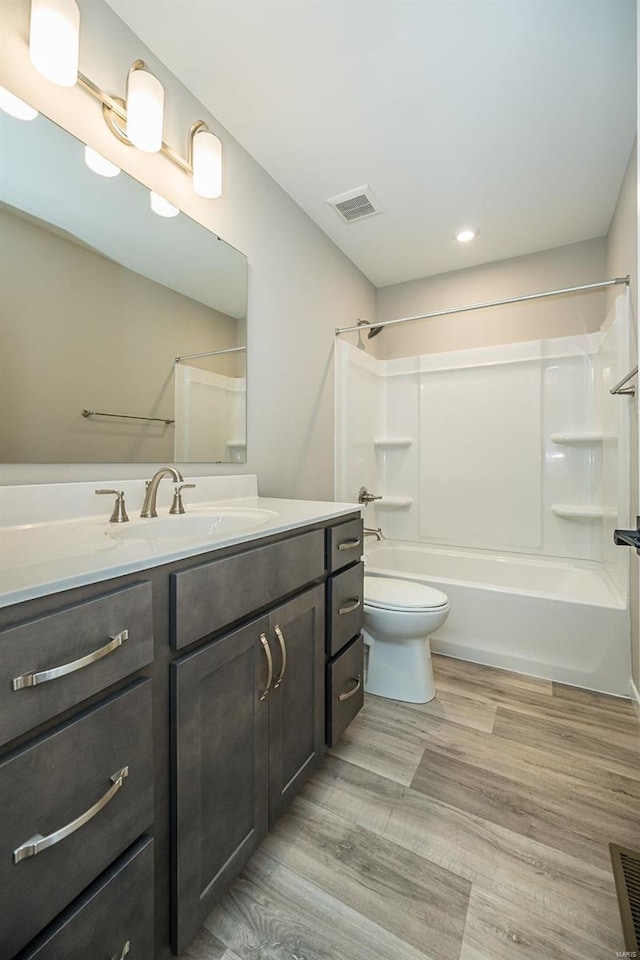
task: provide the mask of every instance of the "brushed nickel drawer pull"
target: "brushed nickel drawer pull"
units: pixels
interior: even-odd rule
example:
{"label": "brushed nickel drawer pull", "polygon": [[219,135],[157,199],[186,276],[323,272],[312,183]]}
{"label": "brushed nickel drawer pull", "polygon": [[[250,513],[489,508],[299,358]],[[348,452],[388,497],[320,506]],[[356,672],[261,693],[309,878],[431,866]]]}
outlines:
{"label": "brushed nickel drawer pull", "polygon": [[12,679],[12,689],[15,691],[29,687],[33,687],[77,671],[101,659],[119,648],[128,638],[128,630],[124,629],[120,633],[110,636],[109,642],[100,648],[81,658],[63,665],[43,671],[27,674]]}
{"label": "brushed nickel drawer pull", "polygon": [[15,849],[13,853],[14,864],[27,858],[35,856],[46,849],[58,843],[75,832],[87,823],[105,807],[122,787],[125,779],[128,775],[129,769],[126,765],[110,777],[112,785],[100,799],[90,808],[70,823],[45,837],[39,834],[35,835]]}
{"label": "brushed nickel drawer pull", "polygon": [[348,614],[352,612],[358,608],[361,604],[361,597],[356,597],[346,606],[340,607],[338,610],[338,615],[343,615]]}
{"label": "brushed nickel drawer pull", "polygon": [[342,542],[338,544],[338,550],[340,551],[354,549],[361,545],[361,538],[353,538]]}
{"label": "brushed nickel drawer pull", "polygon": [[263,632],[259,637],[266,655],[268,672],[267,680],[265,689],[261,693],[259,698],[261,701],[265,700],[269,692],[273,678],[273,660],[271,650],[266,636]]}
{"label": "brushed nickel drawer pull", "polygon": [[361,675],[357,675],[351,679],[357,684],[353,689],[346,693],[340,694],[338,698],[339,702],[343,702],[349,699],[358,692],[361,686]]}
{"label": "brushed nickel drawer pull", "polygon": [[123,960],[130,952],[131,947],[128,939],[124,944],[121,950],[116,952],[109,960]]}
{"label": "brushed nickel drawer pull", "polygon": [[281,671],[274,685],[274,689],[278,688],[284,679],[287,663],[287,657],[286,644],[284,636],[280,626],[275,626],[275,632],[279,641],[281,652]]}

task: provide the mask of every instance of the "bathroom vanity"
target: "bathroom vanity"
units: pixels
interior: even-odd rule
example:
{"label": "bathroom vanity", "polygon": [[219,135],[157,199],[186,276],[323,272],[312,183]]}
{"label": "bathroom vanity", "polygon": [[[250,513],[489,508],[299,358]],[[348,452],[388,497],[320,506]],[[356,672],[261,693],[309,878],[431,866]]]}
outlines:
{"label": "bathroom vanity", "polygon": [[[97,957],[159,960],[183,949],[286,806],[321,762],[326,742],[334,744],[362,705],[362,524],[358,510],[348,505],[268,500],[273,518],[255,529],[198,542],[136,544],[135,534],[119,542],[111,559],[100,559],[103,569],[83,574],[81,557],[66,560],[68,589],[48,583],[44,562],[27,588],[25,570],[16,574],[23,586],[6,592],[0,615],[0,816],[3,828],[0,834],[0,957],[45,960]],[[87,520],[110,539],[105,521]]]}

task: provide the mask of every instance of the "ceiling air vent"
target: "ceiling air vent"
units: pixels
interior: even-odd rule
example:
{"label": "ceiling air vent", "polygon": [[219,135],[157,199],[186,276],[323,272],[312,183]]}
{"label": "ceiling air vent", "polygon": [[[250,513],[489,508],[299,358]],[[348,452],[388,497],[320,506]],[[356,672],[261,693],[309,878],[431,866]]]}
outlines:
{"label": "ceiling air vent", "polygon": [[327,202],[333,207],[344,222],[349,223],[383,212],[383,209],[368,185],[365,185],[328,199]]}

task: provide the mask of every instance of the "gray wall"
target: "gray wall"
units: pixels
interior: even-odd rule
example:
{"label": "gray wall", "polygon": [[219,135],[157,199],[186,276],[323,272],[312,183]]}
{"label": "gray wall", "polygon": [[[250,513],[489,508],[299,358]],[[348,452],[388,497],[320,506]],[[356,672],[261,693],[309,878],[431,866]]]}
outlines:
{"label": "gray wall", "polygon": [[[378,291],[377,321],[417,315],[460,306],[589,283],[606,278],[606,240],[599,238],[550,250],[386,287]],[[386,330],[376,338],[378,357],[389,358],[516,342],[596,331],[602,324],[606,309],[606,293],[595,292],[491,308],[405,324]]]}
{"label": "gray wall", "polygon": [[[123,96],[128,68],[138,56],[144,59],[165,87],[165,141],[183,151],[190,123],[201,118],[223,139],[224,191],[221,200],[207,201],[194,195],[188,178],[161,155],[147,155],[118,143],[105,127],[98,103],[80,88],[62,89],[47,82],[33,69],[28,58],[29,0],[3,0],[0,39],[0,82],[246,254],[249,262],[248,343],[248,463],[244,466],[189,465],[184,472],[191,476],[245,471],[258,474],[262,495],[331,498],[333,494],[333,331],[336,326],[352,324],[358,316],[374,316],[375,288],[282,190],[112,12],[101,0],[79,0],[81,19],[80,70],[113,95]],[[152,466],[116,465],[4,466],[0,471],[0,483],[25,483],[149,476]]]}

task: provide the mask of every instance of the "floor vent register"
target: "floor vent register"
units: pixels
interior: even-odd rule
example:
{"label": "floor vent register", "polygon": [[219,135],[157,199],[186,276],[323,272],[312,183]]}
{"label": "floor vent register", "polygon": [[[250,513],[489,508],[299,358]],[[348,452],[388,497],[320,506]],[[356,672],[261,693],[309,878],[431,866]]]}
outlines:
{"label": "floor vent register", "polygon": [[636,851],[611,843],[609,846],[623,930],[625,949],[633,955],[640,955],[640,851]]}

